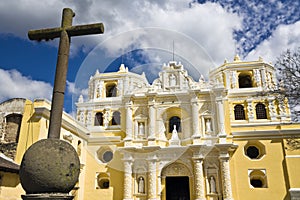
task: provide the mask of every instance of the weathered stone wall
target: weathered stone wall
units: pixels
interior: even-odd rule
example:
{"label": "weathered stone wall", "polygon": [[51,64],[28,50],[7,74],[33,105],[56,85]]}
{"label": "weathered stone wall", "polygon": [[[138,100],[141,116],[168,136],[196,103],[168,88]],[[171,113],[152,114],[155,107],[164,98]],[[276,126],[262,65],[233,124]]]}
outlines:
{"label": "weathered stone wall", "polygon": [[14,159],[16,154],[17,144],[17,142],[9,143],[2,143],[1,141],[0,146],[0,152],[4,154],[6,156],[12,159]]}
{"label": "weathered stone wall", "polygon": [[2,153],[8,157],[12,159],[14,159],[16,154],[16,150],[18,142],[20,129],[21,128],[22,116],[24,108],[25,103],[25,99],[21,99],[19,98],[17,99],[12,99],[4,102],[0,104],[0,153]]}

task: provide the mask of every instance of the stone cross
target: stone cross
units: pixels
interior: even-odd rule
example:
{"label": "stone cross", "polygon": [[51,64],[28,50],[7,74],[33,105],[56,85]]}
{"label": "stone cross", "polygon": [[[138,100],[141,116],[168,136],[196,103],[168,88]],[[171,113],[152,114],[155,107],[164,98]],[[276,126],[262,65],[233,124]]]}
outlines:
{"label": "stone cross", "polygon": [[49,130],[48,133],[48,138],[55,138],[59,139],[60,135],[60,131],[62,122],[62,116],[64,100],[64,95],[66,84],[66,80],[68,64],[69,53],[70,47],[70,40],[72,36],[77,36],[93,34],[102,34],[104,31],[104,27],[102,23],[91,24],[85,25],[72,26],[72,20],[75,15],[71,8],[64,8],[62,16],[61,27],[55,28],[44,29],[36,30],[31,30],[27,33],[30,40],[35,40],[40,41],[44,39],[47,41],[56,38],[60,38],[57,61],[56,70],[51,109]]}

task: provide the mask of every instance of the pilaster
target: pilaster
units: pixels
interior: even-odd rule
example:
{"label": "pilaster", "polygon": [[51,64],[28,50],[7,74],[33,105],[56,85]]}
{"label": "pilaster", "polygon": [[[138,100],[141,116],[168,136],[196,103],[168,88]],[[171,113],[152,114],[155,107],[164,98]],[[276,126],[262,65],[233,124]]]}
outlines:
{"label": "pilaster", "polygon": [[232,191],[231,181],[230,174],[229,157],[228,153],[221,153],[219,157],[221,173],[222,184],[223,190],[223,199],[226,200],[233,200]]}
{"label": "pilaster", "polygon": [[247,102],[247,113],[249,122],[252,122],[254,119],[253,105],[252,104],[253,99],[248,99],[246,100]]}
{"label": "pilaster", "polygon": [[158,170],[157,183],[157,195],[158,199],[161,199],[162,197],[162,175],[161,177],[162,170],[165,164],[165,162],[164,164],[161,160],[161,162],[159,162]]}
{"label": "pilaster", "polygon": [[125,142],[125,146],[130,146],[132,139],[132,134],[133,130],[132,128],[133,124],[132,115],[132,103],[131,101],[126,104],[126,136],[124,140]]}
{"label": "pilaster", "polygon": [[147,160],[148,162],[148,194],[148,199],[152,200],[156,200],[157,195],[156,186],[156,165],[157,159],[155,155]]}
{"label": "pilaster", "polygon": [[123,200],[131,200],[133,199],[132,192],[132,162],[130,158],[122,160],[124,161],[124,189]]}
{"label": "pilaster", "polygon": [[225,116],[223,100],[221,96],[216,98],[218,114],[218,123],[219,133],[218,133],[220,140],[219,142],[222,143],[226,143],[226,139],[225,124]]}
{"label": "pilaster", "polygon": [[196,138],[200,138],[201,136],[199,132],[199,116],[198,112],[199,108],[197,101],[197,98],[193,98],[195,99],[192,99],[191,103],[192,107],[192,120],[193,136],[191,137]]}
{"label": "pilaster", "polygon": [[148,141],[148,145],[151,146],[155,145],[155,124],[156,118],[154,104],[154,99],[149,106],[149,129],[148,133],[149,131]]}
{"label": "pilaster", "polygon": [[203,176],[204,178],[203,171],[203,158],[193,158],[194,165],[194,169],[195,185],[195,200],[205,200],[205,188],[204,181]]}
{"label": "pilaster", "polygon": [[268,106],[270,117],[272,121],[277,119],[276,117],[277,113],[274,102],[274,97],[272,98],[268,98]]}

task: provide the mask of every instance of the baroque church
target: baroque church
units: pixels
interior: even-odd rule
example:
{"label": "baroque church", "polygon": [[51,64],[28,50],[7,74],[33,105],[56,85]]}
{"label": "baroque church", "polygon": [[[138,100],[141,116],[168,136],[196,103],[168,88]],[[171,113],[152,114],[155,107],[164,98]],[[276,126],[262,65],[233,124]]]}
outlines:
{"label": "baroque church", "polygon": [[[219,200],[276,199],[293,200],[300,199],[300,128],[299,124],[292,123],[288,100],[279,94],[272,92],[278,88],[275,68],[261,59],[254,61],[241,61],[237,55],[232,62],[225,61],[222,65],[210,71],[207,82],[202,76],[195,82],[181,63],[173,61],[163,65],[157,79],[150,84],[144,74],[140,75],[131,72],[122,64],[117,72],[101,73],[97,71],[90,78],[87,98],[80,96],[76,104],[76,119],[63,112],[61,139],[67,141],[74,146],[80,159],[81,169],[79,180],[72,192],[76,200],[110,199],[115,200],[144,200],[148,199],[179,200]],[[0,199],[21,199],[20,195],[24,193],[18,179],[16,167],[20,164],[24,152],[36,141],[47,137],[51,103],[40,98],[33,101],[14,99],[0,104],[1,123],[1,158],[3,162],[0,166]],[[2,147],[13,141],[15,150],[4,151]],[[22,106],[16,111],[7,105],[14,103]],[[8,126],[15,127],[7,135]]]}

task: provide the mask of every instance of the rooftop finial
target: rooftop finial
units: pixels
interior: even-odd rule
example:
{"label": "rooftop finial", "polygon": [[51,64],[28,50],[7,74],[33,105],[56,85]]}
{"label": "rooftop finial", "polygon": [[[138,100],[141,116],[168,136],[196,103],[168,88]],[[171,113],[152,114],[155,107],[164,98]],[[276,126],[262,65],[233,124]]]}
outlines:
{"label": "rooftop finial", "polygon": [[240,61],[240,58],[238,54],[236,54],[234,58],[234,61]]}
{"label": "rooftop finial", "polygon": [[124,64],[121,64],[119,68],[119,72],[125,72],[126,71],[125,66]]}

